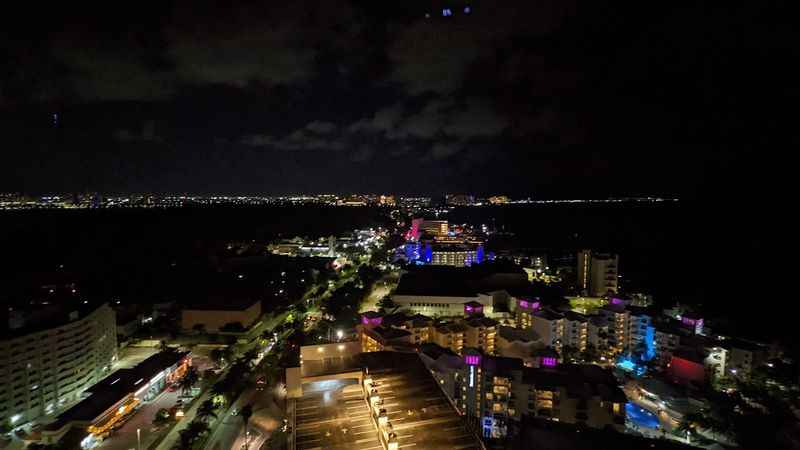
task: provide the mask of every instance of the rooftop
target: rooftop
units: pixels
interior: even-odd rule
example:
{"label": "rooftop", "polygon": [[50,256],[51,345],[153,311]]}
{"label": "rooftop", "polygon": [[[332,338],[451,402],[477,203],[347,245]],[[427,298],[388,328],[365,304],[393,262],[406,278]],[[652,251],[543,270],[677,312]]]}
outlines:
{"label": "rooftop", "polygon": [[439,266],[423,266],[413,267],[401,277],[399,284],[395,292],[396,295],[455,296],[460,297],[473,297],[480,293],[490,292],[499,290],[525,287],[529,285],[525,272],[517,266],[512,264],[488,262],[483,264],[462,268]]}
{"label": "rooftop", "polygon": [[183,352],[165,351],[151,356],[132,368],[128,369],[120,369],[97,383],[87,390],[91,395],[58,416],[55,428],[60,428],[65,422],[91,422],[127,395],[146,385],[152,378],[158,375],[161,371],[174,365],[190,354],[190,352]]}
{"label": "rooftop", "polygon": [[535,385],[537,389],[544,389],[566,388],[568,396],[575,398],[586,398],[598,396],[605,401],[619,402],[623,403],[627,401],[625,394],[619,387],[616,379],[611,371],[592,364],[563,364],[550,368],[525,368],[523,374],[524,383]]}
{"label": "rooftop", "polygon": [[498,330],[498,335],[508,341],[517,341],[525,343],[538,341],[541,337],[532,329],[524,330],[508,326],[500,326]]}

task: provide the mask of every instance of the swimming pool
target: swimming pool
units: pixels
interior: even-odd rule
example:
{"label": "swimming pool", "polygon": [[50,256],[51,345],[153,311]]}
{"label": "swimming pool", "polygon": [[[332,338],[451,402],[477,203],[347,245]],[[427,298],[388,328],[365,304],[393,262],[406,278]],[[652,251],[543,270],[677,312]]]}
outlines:
{"label": "swimming pool", "polygon": [[637,426],[646,428],[655,429],[659,429],[659,420],[657,416],[651,412],[640,407],[632,403],[626,403],[626,411],[627,419]]}

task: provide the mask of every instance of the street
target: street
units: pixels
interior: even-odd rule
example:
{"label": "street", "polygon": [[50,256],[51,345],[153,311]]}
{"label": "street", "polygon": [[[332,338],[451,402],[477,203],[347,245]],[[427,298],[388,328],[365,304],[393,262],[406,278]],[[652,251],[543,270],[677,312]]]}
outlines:
{"label": "street", "polygon": [[178,399],[179,391],[171,392],[166,390],[152,401],[143,405],[123,426],[100,444],[97,448],[104,450],[124,450],[137,449],[137,429],[140,429],[141,439],[141,449],[145,449],[156,440],[167,427],[162,425],[159,429],[155,429],[152,422],[156,412],[162,408],[168,409],[175,405]]}
{"label": "street", "polygon": [[283,424],[283,411],[273,400],[273,390],[258,391],[255,387],[249,387],[238,399],[233,406],[225,415],[220,417],[221,422],[206,444],[205,448],[211,450],[240,450],[244,448],[245,438],[244,423],[241,416],[233,414],[233,410],[240,411],[242,407],[248,404],[252,404],[253,414],[248,423],[248,428],[250,435],[248,449],[257,450],[277,427]]}

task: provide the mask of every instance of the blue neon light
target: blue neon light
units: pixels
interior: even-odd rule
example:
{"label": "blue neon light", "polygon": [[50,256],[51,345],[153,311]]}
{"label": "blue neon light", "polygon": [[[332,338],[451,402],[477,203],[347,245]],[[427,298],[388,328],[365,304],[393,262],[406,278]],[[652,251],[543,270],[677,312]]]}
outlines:
{"label": "blue neon light", "polygon": [[642,358],[644,361],[648,361],[652,360],[655,356],[655,331],[653,326],[647,326],[645,334],[645,352]]}

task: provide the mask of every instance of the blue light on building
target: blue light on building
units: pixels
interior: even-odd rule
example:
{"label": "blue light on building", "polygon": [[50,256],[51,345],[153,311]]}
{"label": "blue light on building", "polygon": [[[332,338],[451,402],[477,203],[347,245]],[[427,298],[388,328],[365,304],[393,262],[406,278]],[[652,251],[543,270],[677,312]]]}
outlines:
{"label": "blue light on building", "polygon": [[645,345],[645,352],[642,356],[642,361],[648,361],[652,360],[655,356],[655,330],[653,326],[647,326],[645,333],[645,337],[644,341]]}
{"label": "blue light on building", "polygon": [[647,369],[645,365],[640,362],[642,361],[636,361],[639,359],[629,355],[626,356],[620,355],[616,363],[617,367],[622,370],[630,373],[637,377],[644,375]]}
{"label": "blue light on building", "polygon": [[478,264],[482,263],[484,259],[484,250],[483,245],[479,245],[476,250],[475,257],[475,262]]}

